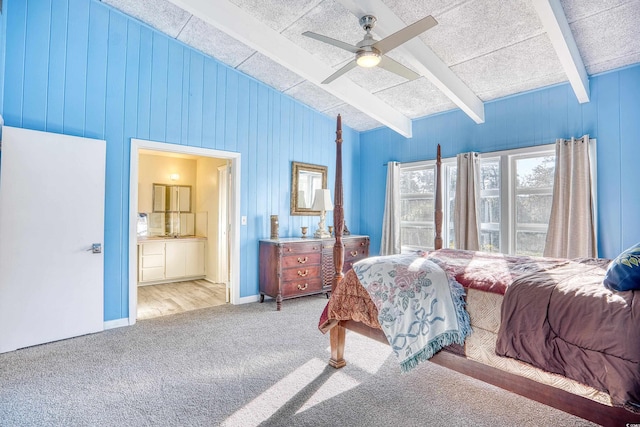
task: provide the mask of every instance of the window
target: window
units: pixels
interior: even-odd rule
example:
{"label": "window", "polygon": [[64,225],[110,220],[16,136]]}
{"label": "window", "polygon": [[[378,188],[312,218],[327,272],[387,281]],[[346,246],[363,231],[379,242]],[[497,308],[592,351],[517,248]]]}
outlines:
{"label": "window", "polygon": [[421,249],[434,249],[434,225],[435,165],[401,168],[400,177],[401,209],[401,239],[403,252]]}
{"label": "window", "polygon": [[550,216],[553,191],[555,164],[555,154],[550,155],[522,156],[512,158],[515,179],[513,183],[514,199],[513,240],[511,245],[515,254],[522,255],[542,256]]}
{"label": "window", "polygon": [[[555,162],[555,149],[553,145],[482,154],[480,162],[480,197],[479,201],[480,247],[481,251],[542,256],[551,209]],[[420,249],[434,249],[435,161],[402,164],[400,173],[401,211],[401,237],[403,253]],[[455,201],[456,175],[456,158],[442,159],[443,197],[443,235],[444,247],[454,248],[453,214]]]}

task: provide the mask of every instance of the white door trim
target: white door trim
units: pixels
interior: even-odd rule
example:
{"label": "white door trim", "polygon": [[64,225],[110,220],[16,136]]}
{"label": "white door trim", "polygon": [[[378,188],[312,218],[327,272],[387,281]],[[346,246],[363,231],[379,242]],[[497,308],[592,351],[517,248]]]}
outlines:
{"label": "white door trim", "polygon": [[229,268],[228,253],[229,243],[228,234],[229,230],[228,199],[228,193],[229,181],[228,176],[229,172],[229,168],[226,164],[218,167],[218,204],[219,208],[218,223],[218,234],[217,251],[218,255],[217,264],[217,281],[225,283],[227,290],[227,300],[230,301],[229,274]]}
{"label": "white door trim", "polygon": [[228,160],[230,164],[232,173],[232,181],[229,189],[230,193],[229,202],[229,220],[230,224],[229,237],[229,255],[230,267],[229,284],[231,291],[231,304],[237,304],[248,302],[240,298],[240,223],[239,219],[240,205],[241,157],[240,153],[143,140],[132,138],[130,156],[130,186],[129,211],[129,325],[135,324],[137,316],[137,234],[136,229],[138,209],[138,174],[139,170],[138,155],[140,149],[146,149],[176,153],[189,154],[198,156],[219,158]]}

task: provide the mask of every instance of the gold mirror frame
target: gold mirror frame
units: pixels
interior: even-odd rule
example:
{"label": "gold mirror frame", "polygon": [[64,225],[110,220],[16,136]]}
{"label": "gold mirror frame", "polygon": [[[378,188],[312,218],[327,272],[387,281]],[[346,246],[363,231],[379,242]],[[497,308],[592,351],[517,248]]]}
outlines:
{"label": "gold mirror frame", "polygon": [[[319,173],[322,177],[322,188],[327,189],[327,175],[328,167],[323,166],[292,161],[292,168],[291,182],[290,213],[292,215],[320,216],[320,211],[315,211],[310,208],[300,206],[299,199],[299,194],[305,190],[300,188],[301,183],[300,176],[305,173]],[[311,198],[311,203],[314,201]]]}

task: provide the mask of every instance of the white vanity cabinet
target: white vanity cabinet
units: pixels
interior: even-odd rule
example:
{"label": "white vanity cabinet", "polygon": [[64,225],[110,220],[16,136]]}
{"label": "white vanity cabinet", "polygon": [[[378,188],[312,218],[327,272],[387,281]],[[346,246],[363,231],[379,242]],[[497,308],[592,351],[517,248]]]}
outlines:
{"label": "white vanity cabinet", "polygon": [[205,277],[205,264],[206,238],[189,238],[169,239],[152,239],[140,241],[138,252],[138,278],[139,284],[150,284],[200,278]]}
{"label": "white vanity cabinet", "polygon": [[204,241],[188,239],[181,239],[174,241],[170,241],[166,243],[165,279],[170,279],[197,276],[201,276],[205,274],[205,248]]}

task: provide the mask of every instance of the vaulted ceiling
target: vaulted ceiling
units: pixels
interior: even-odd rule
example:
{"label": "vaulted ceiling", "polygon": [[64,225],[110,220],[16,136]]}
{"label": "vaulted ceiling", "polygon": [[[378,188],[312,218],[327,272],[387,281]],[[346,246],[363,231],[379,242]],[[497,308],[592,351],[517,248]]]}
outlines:
{"label": "vaulted ceiling", "polygon": [[[254,78],[329,116],[342,114],[344,123],[360,131],[386,126],[410,138],[412,119],[459,108],[477,123],[484,123],[484,103],[497,98],[558,83],[569,81],[579,102],[589,102],[589,75],[640,62],[640,38],[636,33],[640,20],[640,0],[296,0],[101,0],[106,3]],[[354,68],[329,84],[322,84],[323,80],[355,57],[352,53],[301,34],[310,31],[354,45],[363,39],[365,32],[358,22],[362,15],[374,15],[378,20],[371,33],[379,40],[430,14],[439,24],[389,52],[388,56],[419,74],[420,78],[409,80],[380,68]]]}

